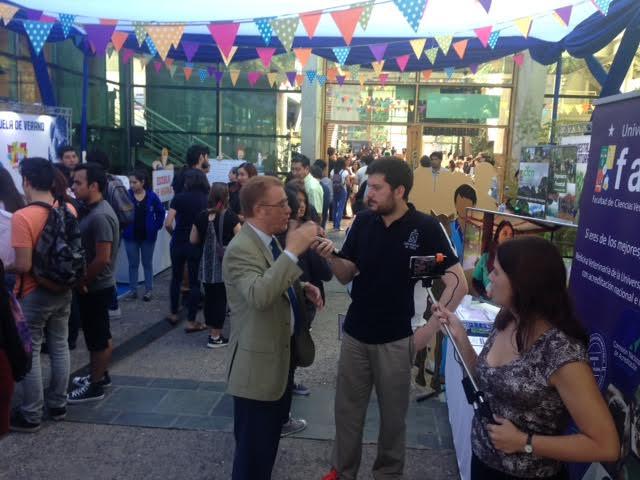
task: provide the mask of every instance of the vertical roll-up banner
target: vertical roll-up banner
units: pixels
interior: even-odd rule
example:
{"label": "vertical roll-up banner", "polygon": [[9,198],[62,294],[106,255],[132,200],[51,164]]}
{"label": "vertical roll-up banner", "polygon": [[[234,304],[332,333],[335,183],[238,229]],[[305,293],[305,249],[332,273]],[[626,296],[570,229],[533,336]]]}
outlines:
{"label": "vertical roll-up banner", "polygon": [[640,479],[640,93],[607,97],[596,102],[588,164],[581,201],[579,224],[570,284],[578,315],[590,333],[589,357],[597,382],[613,415],[622,444],[620,460],[612,464],[571,465],[571,472],[574,479]]}

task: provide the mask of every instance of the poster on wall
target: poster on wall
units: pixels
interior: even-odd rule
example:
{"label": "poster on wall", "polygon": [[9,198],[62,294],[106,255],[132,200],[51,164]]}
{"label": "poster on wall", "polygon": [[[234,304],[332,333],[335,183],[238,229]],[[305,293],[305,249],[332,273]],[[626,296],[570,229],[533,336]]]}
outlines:
{"label": "poster on wall", "polygon": [[0,162],[11,174],[18,188],[22,193],[22,184],[18,167],[21,160],[27,157],[42,157],[56,162],[57,157],[56,151],[61,146],[69,143],[70,134],[66,117],[60,116],[19,113],[12,111],[0,111],[0,147],[2,151],[0,155]]}
{"label": "poster on wall", "polygon": [[[523,161],[520,161],[518,180],[518,199],[523,215],[538,218],[544,218],[547,195],[549,171],[550,153],[546,151],[542,151],[527,155],[523,154]],[[535,147],[536,151],[542,147]],[[526,159],[531,161],[524,161]]]}
{"label": "poster on wall", "polygon": [[576,184],[577,147],[573,146],[558,146],[551,149],[551,162],[549,176],[546,211],[546,218],[551,220],[574,223],[577,215],[578,210]]}
{"label": "poster on wall", "polygon": [[580,220],[570,284],[578,315],[590,333],[589,356],[598,384],[611,411],[621,440],[621,455],[619,461],[611,464],[572,465],[572,478],[585,480],[598,479],[640,478],[640,238],[638,234],[640,222],[640,126],[637,122],[637,113],[640,109],[640,93],[615,96],[598,101],[594,112],[591,145],[580,207]]}

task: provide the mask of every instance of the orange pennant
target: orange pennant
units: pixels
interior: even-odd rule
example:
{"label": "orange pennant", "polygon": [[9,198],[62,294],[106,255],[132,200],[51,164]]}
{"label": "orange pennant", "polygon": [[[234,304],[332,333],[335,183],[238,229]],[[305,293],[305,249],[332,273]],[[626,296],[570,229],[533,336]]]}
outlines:
{"label": "orange pennant", "polygon": [[153,42],[163,62],[166,58],[172,45],[174,35],[173,29],[176,27],[167,25],[148,25],[146,28],[147,33]]}
{"label": "orange pennant", "polygon": [[296,75],[296,83],[298,86],[302,86],[304,81],[304,75],[300,74]]}
{"label": "orange pennant", "polygon": [[278,73],[276,72],[269,72],[271,73],[267,73],[267,78],[270,86],[273,87],[277,82],[278,78]]}
{"label": "orange pennant", "polygon": [[336,68],[331,68],[327,69],[327,79],[331,82],[335,83],[337,79],[338,69]]}
{"label": "orange pennant", "polygon": [[194,68],[185,66],[186,67],[183,67],[185,78],[188,82],[192,74],[193,69]]}
{"label": "orange pennant", "polygon": [[100,18],[99,21],[101,25],[112,25],[116,26],[118,24],[118,20],[116,19],[104,19]]}
{"label": "orange pennant", "polygon": [[432,74],[432,70],[425,70],[421,72],[424,81],[428,81],[430,78]]}
{"label": "orange pennant", "polygon": [[323,12],[311,12],[309,13],[300,14],[300,19],[307,33],[309,39],[313,38],[314,35],[319,22]]}
{"label": "orange pennant", "polygon": [[341,33],[346,44],[350,46],[355,29],[364,10],[364,7],[356,7],[347,10],[331,12],[331,15]]}
{"label": "orange pennant", "polygon": [[294,48],[293,51],[296,57],[302,66],[302,68],[304,68],[308,62],[312,52],[312,48]]}
{"label": "orange pennant", "polygon": [[233,85],[235,87],[240,74],[240,71],[238,70],[229,70],[230,77]]}
{"label": "orange pennant", "polygon": [[129,35],[129,33],[128,32],[120,31],[114,31],[111,37],[111,41],[115,49],[118,53],[123,46]]}
{"label": "orange pennant", "polygon": [[455,41],[452,45],[453,47],[460,59],[464,59],[463,58],[465,54],[468,43],[468,39],[467,39],[456,42]]}

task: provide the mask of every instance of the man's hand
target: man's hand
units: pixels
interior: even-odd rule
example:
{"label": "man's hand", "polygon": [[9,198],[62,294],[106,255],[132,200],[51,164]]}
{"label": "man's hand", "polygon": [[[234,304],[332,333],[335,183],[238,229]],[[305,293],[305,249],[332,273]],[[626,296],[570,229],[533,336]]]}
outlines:
{"label": "man's hand", "polygon": [[324,304],[321,293],[319,288],[314,285],[310,283],[306,283],[304,286],[305,297],[316,306],[317,309],[320,310],[324,307]]}
{"label": "man's hand", "polygon": [[296,228],[293,228],[291,223],[286,238],[286,249],[298,257],[307,250],[316,239],[320,231],[320,227],[312,221],[308,221]]}
{"label": "man's hand", "polygon": [[334,243],[330,239],[326,238],[321,238],[323,239],[318,239],[318,243],[315,245],[314,250],[321,256],[326,259],[330,258],[333,254],[335,249]]}

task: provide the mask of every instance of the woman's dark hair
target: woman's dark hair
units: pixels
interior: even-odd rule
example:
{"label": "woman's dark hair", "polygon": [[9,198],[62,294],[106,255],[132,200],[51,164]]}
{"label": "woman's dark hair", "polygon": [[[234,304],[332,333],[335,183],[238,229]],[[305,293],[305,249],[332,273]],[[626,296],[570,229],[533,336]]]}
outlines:
{"label": "woman's dark hair", "polygon": [[413,185],[413,173],[408,164],[401,160],[396,158],[385,158],[376,160],[368,166],[367,173],[370,176],[378,174],[385,176],[385,182],[389,184],[393,190],[400,186],[404,186],[404,193],[403,198],[407,200]]}
{"label": "woman's dark hair", "polygon": [[203,194],[208,194],[210,190],[210,186],[208,180],[206,176],[202,171],[195,169],[188,169],[184,175],[184,192],[193,192],[195,191],[205,193]]}
{"label": "woman's dark hair", "polygon": [[494,265],[499,236],[502,230],[506,228],[510,228],[515,237],[515,230],[512,224],[508,220],[504,220],[499,223],[494,234],[488,250],[487,269],[490,273],[494,269]]}
{"label": "woman's dark hair", "polygon": [[[303,195],[306,207],[304,216],[300,218],[295,219],[305,222],[309,220],[319,223],[319,218],[312,205],[310,204],[308,196],[304,186],[304,182],[298,179],[294,179],[286,183],[285,188],[288,196],[290,190],[296,194],[301,194]],[[297,206],[295,212],[297,212],[299,208],[299,202],[296,196],[296,202]],[[289,203],[293,212],[293,207],[291,207],[291,200]]]}
{"label": "woman's dark hair", "polygon": [[208,205],[209,213],[214,213],[218,214],[228,206],[229,200],[229,190],[227,184],[222,182],[214,182],[211,186],[208,199]]}
{"label": "woman's dark hair", "polygon": [[341,158],[336,161],[334,165],[334,170],[333,168],[334,173],[338,173],[345,169],[346,168],[346,164],[344,159]]}
{"label": "woman's dark hair", "polygon": [[560,253],[554,245],[541,237],[533,236],[524,236],[504,243],[498,246],[496,255],[501,267],[509,279],[512,291],[511,309],[502,309],[496,318],[495,325],[498,330],[502,330],[517,317],[516,344],[520,353],[530,344],[535,322],[540,319],[547,321],[554,327],[584,344],[588,345],[588,335],[576,316],[567,289],[566,269]]}
{"label": "woman's dark hair", "polygon": [[255,165],[249,162],[246,162],[238,166],[238,170],[240,169],[244,169],[247,173],[249,177],[250,178],[258,175],[257,169],[256,169]]}
{"label": "woman's dark hair", "polygon": [[149,181],[149,178],[146,170],[142,169],[136,169],[129,175],[135,177],[138,181],[142,183],[145,190],[150,190],[152,186]]}
{"label": "woman's dark hair", "polygon": [[9,212],[12,213],[24,207],[26,204],[23,197],[19,192],[9,171],[4,168],[5,167],[0,166],[0,200],[4,205],[4,209]]}
{"label": "woman's dark hair", "polygon": [[67,203],[74,204],[75,200],[67,193],[68,187],[68,179],[61,170],[56,168],[54,171],[54,179],[53,186],[51,190],[52,196],[59,201],[62,201]]}
{"label": "woman's dark hair", "polygon": [[299,203],[297,195],[298,194],[298,190],[290,186],[286,186],[285,191],[289,207],[291,210],[290,218],[293,220],[302,220],[297,218],[297,213],[299,209]]}

